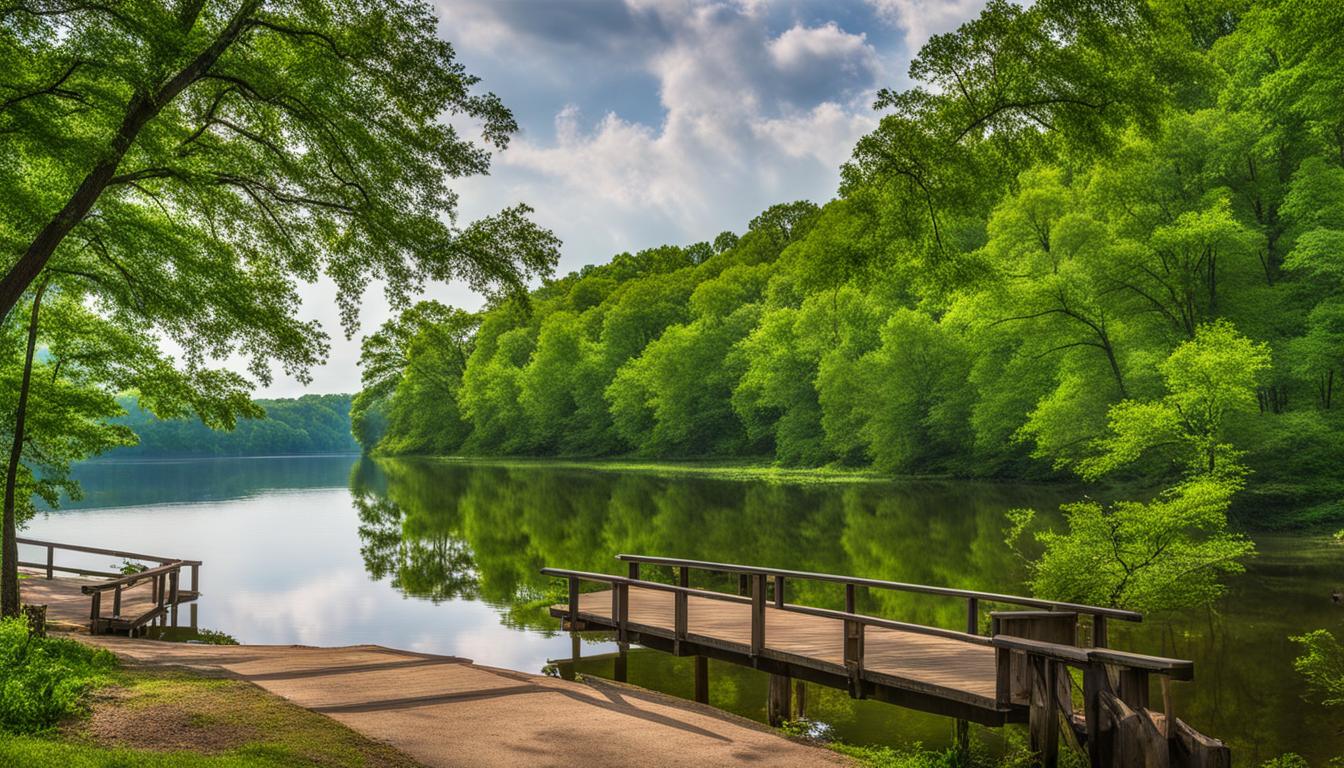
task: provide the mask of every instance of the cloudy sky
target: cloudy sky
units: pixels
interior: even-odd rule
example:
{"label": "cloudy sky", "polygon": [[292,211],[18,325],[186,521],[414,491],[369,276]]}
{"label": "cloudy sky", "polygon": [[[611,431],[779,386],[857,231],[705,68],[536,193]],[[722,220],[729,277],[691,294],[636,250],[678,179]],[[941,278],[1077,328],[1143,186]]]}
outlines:
{"label": "cloudy sky", "polygon": [[[876,124],[871,98],[879,87],[903,87],[910,56],[931,34],[952,29],[979,11],[984,0],[835,0],[828,2],[752,0],[437,0],[441,35],[453,43],[463,64],[512,109],[521,127],[508,149],[495,155],[491,176],[459,181],[464,221],[521,201],[534,206],[537,220],[564,240],[559,275],[630,249],[707,240],[723,230],[743,231],[748,220],[770,204],[800,199],[822,202],[835,194],[839,168],[856,140]],[[262,396],[291,396],[309,392],[350,392],[358,389],[358,342],[342,337],[328,284],[305,290],[305,315],[321,319],[333,338],[331,357],[306,387],[280,374]],[[471,310],[481,301],[461,285],[434,286],[427,295]],[[380,292],[366,296],[361,333],[371,331],[389,315]]]}

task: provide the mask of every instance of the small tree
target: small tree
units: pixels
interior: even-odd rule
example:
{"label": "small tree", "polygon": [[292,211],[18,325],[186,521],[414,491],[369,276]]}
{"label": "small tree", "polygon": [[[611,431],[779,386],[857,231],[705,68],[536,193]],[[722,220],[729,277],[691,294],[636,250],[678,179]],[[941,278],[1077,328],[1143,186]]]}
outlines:
{"label": "small tree", "polygon": [[[1187,481],[1147,503],[1123,501],[1108,505],[1089,500],[1062,506],[1068,530],[1039,532],[1035,537],[1045,552],[1030,565],[1030,581],[1034,594],[1044,598],[1151,612],[1171,611],[1211,603],[1223,593],[1220,577],[1244,570],[1240,561],[1254,552],[1253,543],[1241,534],[1228,532],[1225,511],[1240,482],[1236,478],[1206,476]],[[1035,517],[1031,510],[1013,510],[1009,542],[1016,542]]]}
{"label": "small tree", "polygon": [[1255,388],[1271,364],[1268,346],[1243,337],[1230,323],[1221,320],[1199,326],[1193,339],[1179,345],[1159,367],[1168,392],[1160,401],[1123,400],[1109,410],[1110,433],[1094,443],[1099,453],[1080,462],[1079,471],[1084,478],[1095,479],[1150,454],[1162,453],[1184,468],[1188,474],[1239,474],[1238,458],[1242,453],[1227,441],[1227,428],[1237,415],[1256,412]]}

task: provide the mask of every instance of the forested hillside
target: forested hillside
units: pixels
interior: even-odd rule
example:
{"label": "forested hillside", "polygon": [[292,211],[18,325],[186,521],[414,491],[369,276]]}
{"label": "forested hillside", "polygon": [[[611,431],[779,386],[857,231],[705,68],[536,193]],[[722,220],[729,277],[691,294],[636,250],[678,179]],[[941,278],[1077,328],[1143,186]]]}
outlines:
{"label": "forested hillside", "polygon": [[1168,478],[1246,468],[1259,497],[1297,503],[1330,499],[1344,470],[1338,379],[1344,358],[1344,93],[1344,11],[1324,0],[1153,2],[991,4],[977,21],[927,43],[909,69],[917,88],[879,94],[880,126],[856,145],[836,198],[820,207],[804,202],[773,206],[738,234],[722,233],[705,242],[626,253],[540,286],[527,301],[498,300],[476,315],[430,303],[416,306],[365,340],[363,391],[354,399],[354,432],[367,450],[395,453],[768,457],[787,465],[870,465],[885,472],[1045,478],[1059,476]]}
{"label": "forested hillside", "polygon": [[213,429],[194,418],[159,420],[129,397],[118,399],[127,414],[112,421],[130,428],[139,438],[139,444],[118,448],[109,453],[110,457],[253,456],[334,453],[347,453],[360,450],[351,436],[349,414],[351,395],[305,395],[295,399],[276,399],[255,401],[265,412],[264,418],[238,420],[234,429],[227,431]]}

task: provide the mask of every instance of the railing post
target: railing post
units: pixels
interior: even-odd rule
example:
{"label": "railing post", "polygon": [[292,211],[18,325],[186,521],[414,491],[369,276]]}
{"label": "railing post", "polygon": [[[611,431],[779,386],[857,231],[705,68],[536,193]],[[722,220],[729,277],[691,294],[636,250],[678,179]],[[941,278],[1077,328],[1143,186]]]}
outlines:
{"label": "railing post", "polygon": [[570,630],[572,632],[577,631],[578,624],[579,602],[579,583],[576,577],[572,576],[568,578],[568,603]]}
{"label": "railing post", "polygon": [[1092,620],[1092,643],[1093,647],[1104,648],[1108,646],[1108,626],[1106,617],[1099,615],[1093,615]]}
{"label": "railing post", "polygon": [[112,614],[114,618],[119,618],[121,614],[121,609],[122,587],[119,585],[114,588],[114,596]]}
{"label": "railing post", "polygon": [[192,580],[192,592],[199,596],[200,592],[199,581],[199,564],[194,564],[191,566]]}
{"label": "railing post", "polygon": [[618,606],[620,618],[618,628],[618,640],[623,644],[628,642],[628,632],[627,625],[629,616],[629,585],[626,583],[621,583],[617,585]]}
{"label": "railing post", "polygon": [[696,702],[704,704],[709,704],[708,657],[696,655],[694,662],[694,698]]}
{"label": "railing post", "polygon": [[640,563],[636,561],[632,561],[628,563],[628,577],[633,580],[640,580]]}
{"label": "railing post", "polygon": [[179,578],[180,570],[174,570],[168,575],[169,585],[169,603],[174,606],[178,605],[179,597]]}
{"label": "railing post", "polygon": [[978,619],[979,613],[979,602],[977,597],[969,597],[967,601],[967,634],[979,634],[979,623]]}
{"label": "railing post", "polygon": [[54,546],[48,544],[47,548],[46,569],[46,577],[49,581],[54,578]]}
{"label": "railing post", "polygon": [[91,611],[90,634],[99,634],[99,625],[101,617],[101,592],[95,591],[92,596],[91,603]]}
{"label": "railing post", "polygon": [[855,585],[851,583],[847,583],[845,586],[845,612],[853,614],[855,611],[856,598],[855,591]]}
{"label": "railing post", "polygon": [[762,573],[752,575],[752,601],[751,644],[750,652],[753,657],[761,654],[765,646],[765,604],[766,576]]}
{"label": "railing post", "polygon": [[1028,654],[1028,666],[1031,678],[1029,705],[1029,747],[1037,757],[1037,763],[1044,768],[1054,768],[1058,765],[1059,717],[1056,708],[1057,704],[1056,661]]}
{"label": "railing post", "polygon": [[689,568],[685,566],[679,567],[679,572],[678,585],[684,588],[689,587]]}
{"label": "railing post", "polygon": [[860,622],[847,619],[843,623],[844,630],[843,661],[849,675],[849,692],[852,698],[864,698],[863,684],[864,624]]}
{"label": "railing post", "polygon": [[740,573],[738,576],[738,587],[739,595],[744,596],[751,594],[751,580],[748,574],[744,573]]}
{"label": "railing post", "polygon": [[785,604],[785,577],[777,574],[774,577],[774,599],[775,607],[779,608],[783,608]]}
{"label": "railing post", "polygon": [[678,646],[677,651],[680,651],[680,643],[686,639],[688,630],[688,595],[683,592],[676,592],[674,595],[674,633],[675,641]]}

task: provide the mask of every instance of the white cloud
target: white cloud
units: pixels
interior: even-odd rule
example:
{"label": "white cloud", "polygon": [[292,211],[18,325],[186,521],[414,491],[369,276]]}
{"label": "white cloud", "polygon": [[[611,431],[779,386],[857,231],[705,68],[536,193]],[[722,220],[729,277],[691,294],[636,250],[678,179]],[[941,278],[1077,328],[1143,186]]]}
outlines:
{"label": "white cloud", "polygon": [[[835,195],[839,169],[857,140],[877,123],[869,104],[878,85],[900,86],[908,56],[891,38],[902,34],[911,52],[932,34],[953,29],[980,9],[985,0],[866,0],[867,23],[852,7],[832,21],[777,0],[592,0],[582,4],[437,0],[442,33],[457,46],[469,71],[484,75],[483,87],[499,94],[524,125],[507,150],[495,154],[491,175],[457,181],[463,223],[522,201],[534,206],[536,220],[565,241],[559,273],[606,260],[619,251],[709,239],[727,228],[740,232],[752,216],[772,204],[805,198],[820,202]],[[305,290],[305,313],[322,318],[333,338],[331,363],[316,372],[310,391],[350,391],[358,387],[358,342],[341,339],[326,286]],[[430,287],[426,295],[470,309],[481,302],[462,285]],[[371,289],[363,314],[363,334],[388,317],[386,302]],[[279,377],[267,395],[294,395],[303,389]]]}
{"label": "white cloud", "polygon": [[988,0],[866,0],[889,25],[903,29],[909,56],[913,57],[931,36],[957,29],[964,22],[975,17],[986,4]]}

